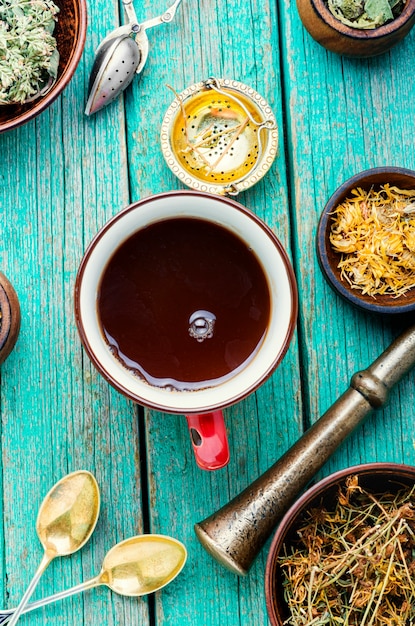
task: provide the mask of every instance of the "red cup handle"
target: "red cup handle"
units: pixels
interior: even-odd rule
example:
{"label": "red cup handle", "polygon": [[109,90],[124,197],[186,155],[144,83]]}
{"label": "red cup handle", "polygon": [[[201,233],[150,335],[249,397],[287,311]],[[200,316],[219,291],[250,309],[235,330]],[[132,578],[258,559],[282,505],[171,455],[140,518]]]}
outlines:
{"label": "red cup handle", "polygon": [[207,470],[214,470],[219,469],[227,465],[229,461],[229,450],[225,424],[222,411],[214,411],[210,413],[189,415],[186,416],[197,465],[202,469]]}

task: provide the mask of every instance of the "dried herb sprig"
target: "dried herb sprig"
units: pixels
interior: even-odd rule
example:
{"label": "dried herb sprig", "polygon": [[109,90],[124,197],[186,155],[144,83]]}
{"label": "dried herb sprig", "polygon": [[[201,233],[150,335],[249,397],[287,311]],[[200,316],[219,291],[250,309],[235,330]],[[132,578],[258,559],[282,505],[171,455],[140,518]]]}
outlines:
{"label": "dried herb sprig", "polygon": [[308,512],[298,532],[298,541],[296,545],[284,546],[285,552],[279,561],[283,573],[284,596],[290,611],[290,616],[285,623],[291,626],[415,626],[415,488],[403,488],[396,494],[375,495],[360,487],[357,476],[350,476],[344,488],[339,490],[338,498],[331,510],[320,508]]}
{"label": "dried herb sprig", "polygon": [[52,0],[1,0],[0,5],[0,104],[21,104],[46,93],[53,85],[56,80],[59,61],[59,55],[56,45],[56,40],[53,35],[59,9]]}
{"label": "dried herb sprig", "polygon": [[335,17],[344,24],[353,28],[360,29],[374,29],[396,18],[401,12],[405,4],[405,0],[327,0],[328,8]]}
{"label": "dried herb sprig", "polygon": [[372,296],[387,294],[397,297],[415,287],[415,190],[403,190],[386,184],[378,190],[365,191],[359,188],[352,190],[351,195],[334,210],[329,240],[334,250],[342,255],[338,264],[341,274],[341,278],[349,282],[352,287]]}
{"label": "dried herb sprig", "polygon": [[[181,97],[171,86],[167,87],[172,90],[179,102],[181,115],[183,123],[184,137],[184,147],[180,150],[181,154],[190,154],[206,177],[216,171],[224,157],[231,151],[234,144],[238,139],[250,121],[250,116],[245,116],[240,120],[240,115],[231,109],[229,104],[229,109],[210,107],[208,119],[199,132],[190,132],[189,121],[190,114],[187,113]],[[225,147],[219,150],[220,153],[217,159],[212,163],[206,158],[207,154],[220,148],[221,141],[226,137]],[[218,129],[216,124],[226,119],[226,128]]]}

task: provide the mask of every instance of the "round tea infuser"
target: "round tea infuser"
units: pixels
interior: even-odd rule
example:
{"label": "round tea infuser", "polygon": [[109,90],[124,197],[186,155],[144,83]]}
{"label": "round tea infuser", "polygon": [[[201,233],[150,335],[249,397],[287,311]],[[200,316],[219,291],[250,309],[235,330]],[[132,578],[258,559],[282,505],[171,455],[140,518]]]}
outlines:
{"label": "round tea infuser", "polygon": [[278,141],[278,132],[275,118],[270,107],[263,97],[253,89],[238,81],[212,78],[193,85],[178,94],[168,109],[162,122],[161,135],[161,146],[164,157],[172,172],[189,187],[198,190],[223,195],[235,195],[257,183],[269,170],[277,153]]}

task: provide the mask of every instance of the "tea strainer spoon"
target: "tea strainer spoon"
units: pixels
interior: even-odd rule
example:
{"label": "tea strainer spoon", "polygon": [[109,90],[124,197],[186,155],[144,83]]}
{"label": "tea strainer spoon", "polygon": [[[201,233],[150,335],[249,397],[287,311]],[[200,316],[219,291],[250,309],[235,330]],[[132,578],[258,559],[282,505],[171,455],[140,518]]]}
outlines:
{"label": "tea strainer spoon", "polygon": [[124,9],[128,19],[128,23],[110,32],[98,46],[89,81],[88,97],[85,110],[86,115],[90,115],[98,111],[115,100],[121,92],[125,90],[133,80],[135,74],[140,76],[147,60],[149,49],[149,42],[146,32],[149,28],[172,21],[178,7],[182,0],[176,0],[171,7],[160,16],[139,23],[132,0],[123,0]]}

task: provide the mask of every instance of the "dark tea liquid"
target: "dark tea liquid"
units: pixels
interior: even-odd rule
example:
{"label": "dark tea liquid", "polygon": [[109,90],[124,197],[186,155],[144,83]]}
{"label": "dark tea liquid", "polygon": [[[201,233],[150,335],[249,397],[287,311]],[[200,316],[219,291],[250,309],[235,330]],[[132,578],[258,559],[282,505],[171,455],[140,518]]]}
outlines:
{"label": "dark tea liquid", "polygon": [[194,218],[174,218],[152,224],[133,235],[120,246],[108,263],[100,283],[97,307],[103,334],[117,358],[128,368],[154,386],[169,387],[178,390],[200,389],[215,385],[230,377],[257,352],[265,336],[270,314],[270,292],[264,272],[257,258],[241,240],[221,226]]}

